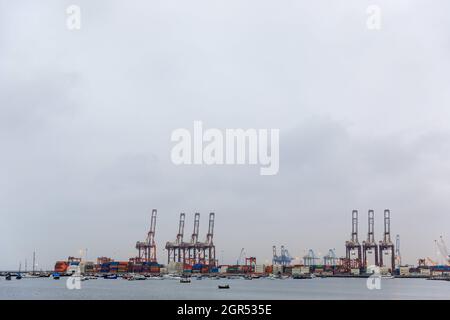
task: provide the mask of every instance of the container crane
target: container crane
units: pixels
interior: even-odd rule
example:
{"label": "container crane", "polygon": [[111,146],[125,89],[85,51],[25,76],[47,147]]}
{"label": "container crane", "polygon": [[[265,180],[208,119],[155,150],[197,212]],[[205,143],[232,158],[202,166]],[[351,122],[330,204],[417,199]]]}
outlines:
{"label": "container crane", "polygon": [[305,267],[306,266],[314,266],[316,265],[316,261],[319,260],[319,259],[315,253],[312,249],[309,249],[307,254],[303,257]]}
{"label": "container crane", "polygon": [[[346,250],[346,260],[349,266],[356,266],[360,267],[361,263],[362,254],[362,247],[358,239],[358,210],[352,210],[352,225],[351,240],[345,242]],[[356,254],[356,258],[354,257]]]}
{"label": "container crane", "polygon": [[245,253],[245,249],[243,247],[240,252],[239,257],[238,257],[236,265],[240,265],[241,262],[243,257],[244,257]]}
{"label": "container crane", "polygon": [[137,260],[143,262],[156,262],[156,250],[155,235],[156,223],[157,209],[152,209],[150,228],[145,241],[138,241],[136,244],[136,248],[138,251],[138,256]]}
{"label": "container crane", "polygon": [[282,244],[281,249],[280,256],[277,255],[276,250],[276,246],[273,246],[273,264],[277,264],[285,266],[290,265],[293,259],[294,261],[294,258],[290,256],[289,252]]}
{"label": "container crane", "polygon": [[375,240],[374,233],[374,210],[369,210],[368,213],[368,231],[367,240],[363,242],[363,267],[367,268],[368,266],[368,262],[369,254],[374,254],[374,263],[377,267],[379,265],[378,250],[378,246]]}
{"label": "container crane", "polygon": [[323,257],[323,261],[325,266],[336,266],[337,264],[338,259],[335,252],[335,249],[329,249],[329,250],[327,255]]}
{"label": "container crane", "polygon": [[396,236],[396,240],[395,253],[396,265],[398,268],[400,267],[402,263],[401,261],[400,244],[400,235],[397,234]]}
{"label": "container crane", "polygon": [[444,264],[450,265],[450,257],[449,252],[446,245],[444,240],[442,236],[440,236],[439,240],[435,241],[436,243],[437,248],[438,252],[442,257],[444,261]]}

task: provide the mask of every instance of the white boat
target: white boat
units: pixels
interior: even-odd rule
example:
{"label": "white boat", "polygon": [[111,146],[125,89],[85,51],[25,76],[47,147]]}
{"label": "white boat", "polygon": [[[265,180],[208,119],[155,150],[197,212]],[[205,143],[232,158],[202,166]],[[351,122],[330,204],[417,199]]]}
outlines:
{"label": "white boat", "polygon": [[128,278],[129,281],[138,280],[145,280],[147,279],[144,275],[136,274]]}
{"label": "white boat", "polygon": [[180,276],[171,274],[167,274],[169,275],[164,275],[163,277],[164,279],[173,280],[180,280],[181,278]]}

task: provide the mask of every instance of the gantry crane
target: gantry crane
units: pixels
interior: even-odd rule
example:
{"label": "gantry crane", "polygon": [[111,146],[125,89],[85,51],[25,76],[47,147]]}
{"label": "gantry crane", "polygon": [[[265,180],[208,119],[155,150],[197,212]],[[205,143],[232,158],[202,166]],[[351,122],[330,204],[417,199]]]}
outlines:
{"label": "gantry crane", "polygon": [[442,236],[440,236],[439,240],[435,241],[436,242],[437,250],[440,255],[442,258],[444,264],[449,265],[450,265],[450,257],[448,249]]}
{"label": "gantry crane", "polygon": [[402,263],[400,248],[400,236],[398,233],[396,236],[395,254],[396,263],[396,267],[400,268],[399,267],[403,264]]}
{"label": "gantry crane", "polygon": [[286,266],[291,264],[292,260],[294,260],[295,259],[291,257],[288,250],[282,244],[280,251],[280,256],[277,255],[276,250],[276,246],[273,246],[273,264],[276,265],[281,265]]}
{"label": "gantry crane", "polygon": [[[358,211],[353,209],[352,214],[352,225],[351,240],[347,241],[345,245],[346,247],[346,260],[349,268],[358,267],[358,269],[361,265],[361,245],[358,239]],[[354,257],[356,254],[356,258]]]}
{"label": "gantry crane", "polygon": [[183,245],[184,230],[185,220],[185,213],[180,213],[180,215],[178,231],[175,242],[167,242],[165,248],[168,252],[168,264],[170,261],[179,262],[184,262],[185,260],[185,251]]}
{"label": "gantry crane", "polygon": [[138,258],[135,260],[142,262],[157,262],[156,255],[156,248],[155,237],[156,223],[157,209],[152,209],[150,228],[145,241],[138,241],[136,244],[136,248],[138,251]]}
{"label": "gantry crane", "polygon": [[194,220],[194,226],[190,241],[188,242],[183,241],[184,236],[185,214],[181,212],[177,237],[175,242],[167,242],[165,247],[168,251],[168,264],[172,261],[177,262],[182,262],[191,265],[200,263],[212,266],[216,265],[215,250],[215,246],[213,242],[215,213],[210,213],[209,218],[208,232],[207,233],[205,242],[199,242],[199,231],[200,213],[195,213]]}
{"label": "gantry crane", "polygon": [[319,256],[318,258],[312,249],[309,249],[307,254],[303,257],[305,267],[306,266],[315,266],[317,265],[316,261],[319,260]]}
{"label": "gantry crane", "polygon": [[335,249],[329,249],[328,253],[327,255],[323,257],[323,262],[325,266],[336,266],[337,264],[338,259],[335,252]]}
{"label": "gantry crane", "polygon": [[391,272],[393,272],[395,268],[395,247],[391,240],[390,223],[390,210],[386,209],[385,211],[384,209],[384,234],[383,239],[379,244],[379,263],[380,267],[383,267],[384,265],[383,259],[383,255],[387,255],[390,254],[390,264]]}
{"label": "gantry crane", "polygon": [[379,265],[378,250],[378,246],[375,240],[374,235],[374,210],[369,210],[368,213],[368,231],[367,240],[363,242],[363,267],[367,268],[368,266],[368,254],[372,254],[372,250],[374,253],[374,263],[377,267]]}

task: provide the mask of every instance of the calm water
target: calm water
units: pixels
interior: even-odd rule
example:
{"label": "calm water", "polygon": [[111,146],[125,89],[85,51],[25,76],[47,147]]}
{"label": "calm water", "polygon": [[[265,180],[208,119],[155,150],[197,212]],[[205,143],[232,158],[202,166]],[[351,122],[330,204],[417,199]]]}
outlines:
{"label": "calm water", "polygon": [[[121,279],[111,280],[101,279],[82,281],[80,290],[67,290],[66,285],[66,278],[55,280],[48,278],[27,279],[7,281],[1,277],[0,282],[0,299],[284,299],[443,299],[450,299],[450,282],[444,281],[432,281],[421,279],[382,279],[381,290],[367,290],[365,279],[343,279],[333,278],[302,280],[295,280],[291,279],[281,280],[256,279],[252,280],[214,280],[204,279],[200,280],[192,279],[191,284],[183,284],[175,280],[160,280],[128,281]],[[219,290],[217,286],[226,282],[232,287],[228,290]]]}

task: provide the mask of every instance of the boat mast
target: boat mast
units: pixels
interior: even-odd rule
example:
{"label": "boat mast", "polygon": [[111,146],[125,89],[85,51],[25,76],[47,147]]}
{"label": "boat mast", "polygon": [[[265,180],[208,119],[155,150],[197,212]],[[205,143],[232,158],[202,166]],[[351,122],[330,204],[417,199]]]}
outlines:
{"label": "boat mast", "polygon": [[33,251],[33,259],[32,272],[34,275],[35,271],[35,251]]}

